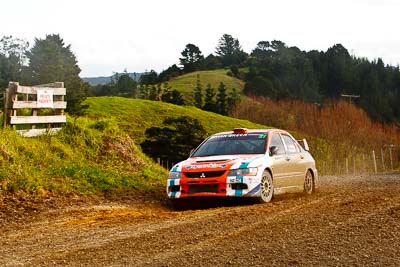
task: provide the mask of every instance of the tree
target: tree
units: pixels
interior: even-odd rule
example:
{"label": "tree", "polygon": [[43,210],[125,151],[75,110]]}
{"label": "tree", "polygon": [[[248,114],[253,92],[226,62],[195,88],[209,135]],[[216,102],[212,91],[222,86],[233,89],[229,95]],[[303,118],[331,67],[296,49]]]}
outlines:
{"label": "tree", "polygon": [[222,82],[220,82],[218,89],[217,97],[216,102],[216,109],[218,113],[223,115],[227,115],[228,111],[227,104],[227,94],[225,84]]}
{"label": "tree", "polygon": [[143,99],[149,99],[150,94],[150,90],[149,85],[146,85],[140,84],[139,89],[140,96],[139,97]]}
{"label": "tree", "polygon": [[174,64],[168,68],[160,73],[159,76],[159,82],[164,82],[168,81],[172,78],[176,77],[182,74],[182,70],[175,64]]}
{"label": "tree", "polygon": [[215,96],[215,89],[210,85],[212,84],[208,83],[206,89],[205,93],[205,97],[203,109],[207,111],[216,112],[216,106],[214,98]]}
{"label": "tree", "polygon": [[184,105],[185,103],[182,95],[178,90],[174,89],[173,88],[171,95],[171,101],[170,103],[178,105]]}
{"label": "tree", "polygon": [[150,88],[149,95],[148,99],[151,100],[155,101],[155,99],[156,101],[158,97],[156,85],[152,85]]}
{"label": "tree", "polygon": [[185,49],[181,52],[182,58],[180,58],[180,63],[183,67],[184,68],[184,72],[187,73],[195,71],[200,69],[200,66],[204,58],[200,50],[196,45],[190,43],[186,45]]}
{"label": "tree", "polygon": [[237,88],[233,88],[231,92],[230,91],[229,96],[227,100],[228,107],[228,111],[230,111],[234,109],[236,105],[240,100],[240,95],[236,89]]}
{"label": "tree", "polygon": [[239,65],[239,66],[246,60],[247,56],[247,55],[242,49],[240,45],[239,40],[234,38],[230,35],[228,34],[224,34],[219,40],[218,45],[216,48],[216,53],[221,57],[223,65],[226,66],[230,66],[233,64]]}
{"label": "tree", "polygon": [[135,99],[137,95],[137,82],[131,78],[127,72],[125,70],[125,73],[124,73],[118,77],[117,84],[118,91],[122,94],[134,97]]}
{"label": "tree", "polygon": [[144,153],[145,153],[154,159],[159,158],[164,161],[169,161],[175,163],[186,159],[189,155],[190,151],[202,142],[206,135],[204,128],[198,120],[185,116],[175,118],[166,118],[163,123],[163,127],[152,127],[147,129],[145,133],[146,137],[145,141],[141,145]]}
{"label": "tree", "polygon": [[204,60],[202,66],[203,64],[203,68],[209,70],[222,68],[223,66],[222,61],[221,63],[221,58],[212,54],[209,54]]}
{"label": "tree", "polygon": [[195,105],[196,107],[201,109],[203,106],[203,99],[202,86],[200,82],[200,76],[199,74],[197,75],[196,86],[194,92],[194,97]]}
{"label": "tree", "polygon": [[172,95],[171,88],[168,84],[167,82],[163,84],[163,92],[161,96],[161,101],[164,102],[170,103],[171,99],[172,99]]}
{"label": "tree", "polygon": [[153,70],[149,71],[151,72],[147,72],[140,77],[140,84],[149,85],[153,85],[158,83],[159,82],[158,73]]}
{"label": "tree", "polygon": [[8,86],[9,81],[20,81],[24,77],[25,65],[27,60],[26,56],[26,52],[29,46],[29,43],[22,39],[14,38],[11,36],[4,36],[0,41],[0,88],[2,89]]}
{"label": "tree", "polygon": [[29,68],[32,84],[44,84],[59,81],[63,81],[67,91],[66,99],[68,103],[67,107],[67,111],[72,114],[79,114],[82,108],[81,103],[89,93],[90,86],[82,81],[79,76],[80,70],[77,60],[71,49],[71,45],[65,45],[63,39],[57,34],[55,35],[46,35],[46,39],[35,39],[35,43],[31,50],[27,53],[29,61]]}

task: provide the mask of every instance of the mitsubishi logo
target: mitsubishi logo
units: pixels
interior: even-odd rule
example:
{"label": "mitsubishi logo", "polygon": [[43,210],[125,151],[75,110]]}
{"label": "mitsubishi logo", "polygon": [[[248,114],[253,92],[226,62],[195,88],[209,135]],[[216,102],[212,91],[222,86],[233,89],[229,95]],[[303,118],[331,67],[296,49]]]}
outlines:
{"label": "mitsubishi logo", "polygon": [[205,178],[205,176],[206,178],[205,173],[202,173],[200,176],[200,178]]}

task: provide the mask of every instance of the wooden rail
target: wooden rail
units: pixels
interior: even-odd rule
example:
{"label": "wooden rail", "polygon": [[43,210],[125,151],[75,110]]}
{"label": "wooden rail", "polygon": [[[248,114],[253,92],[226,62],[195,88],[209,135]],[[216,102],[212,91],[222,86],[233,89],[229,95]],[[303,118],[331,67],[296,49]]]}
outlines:
{"label": "wooden rail", "polygon": [[[54,133],[61,129],[60,125],[66,122],[66,117],[63,111],[67,108],[67,103],[64,99],[66,92],[63,82],[58,82],[34,86],[20,86],[18,82],[10,82],[8,87],[4,95],[4,126],[11,126],[24,136],[34,136],[46,133]],[[25,129],[16,129],[20,127]]]}

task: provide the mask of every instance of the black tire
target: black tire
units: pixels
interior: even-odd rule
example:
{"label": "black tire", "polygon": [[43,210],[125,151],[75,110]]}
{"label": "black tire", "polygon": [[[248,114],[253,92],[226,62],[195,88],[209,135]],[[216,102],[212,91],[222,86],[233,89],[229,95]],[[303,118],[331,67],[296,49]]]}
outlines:
{"label": "black tire", "polygon": [[274,185],[272,175],[268,172],[270,171],[265,170],[263,173],[262,179],[261,182],[261,194],[258,200],[259,200],[260,203],[266,203],[270,202],[273,198],[274,194]]}
{"label": "black tire", "polygon": [[310,195],[314,193],[315,191],[315,184],[314,177],[311,171],[309,170],[307,170],[304,181],[304,193],[308,195]]}

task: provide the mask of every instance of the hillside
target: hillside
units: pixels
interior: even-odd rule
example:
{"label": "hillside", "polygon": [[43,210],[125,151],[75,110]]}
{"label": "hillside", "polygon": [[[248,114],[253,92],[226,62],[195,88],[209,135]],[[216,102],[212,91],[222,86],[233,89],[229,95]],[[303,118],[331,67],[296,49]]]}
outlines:
{"label": "hillside", "polygon": [[244,82],[236,78],[227,75],[228,70],[224,69],[219,69],[217,70],[198,71],[179,76],[170,80],[168,83],[174,89],[176,89],[181,92],[186,96],[192,94],[196,86],[197,81],[197,77],[199,74],[201,84],[202,84],[204,91],[209,82],[213,88],[217,89],[220,83],[223,82],[229,92],[234,88],[239,92],[243,91],[244,86]]}
{"label": "hillside", "polygon": [[155,164],[139,150],[130,137],[120,130],[116,124],[110,121],[90,120],[83,118],[73,119],[69,117],[68,122],[58,134],[53,136],[46,135],[35,138],[25,138],[20,136],[14,131],[8,128],[1,130],[0,141],[0,163],[2,167],[0,173],[0,196],[10,193],[25,193],[41,195],[55,194],[57,195],[105,193],[111,190],[122,190],[127,189],[158,191],[163,185],[166,173],[163,169]]}
{"label": "hillside", "polygon": [[135,142],[140,144],[144,139],[144,133],[147,128],[154,126],[160,126],[165,118],[170,117],[189,116],[199,120],[209,134],[217,132],[229,130],[237,127],[258,128],[265,128],[264,125],[252,123],[248,121],[232,118],[201,110],[193,106],[181,106],[155,101],[136,99],[131,99],[119,97],[93,97],[88,99],[84,102],[90,106],[86,111],[86,115],[92,119],[109,119],[115,121],[122,130],[130,135]]}

